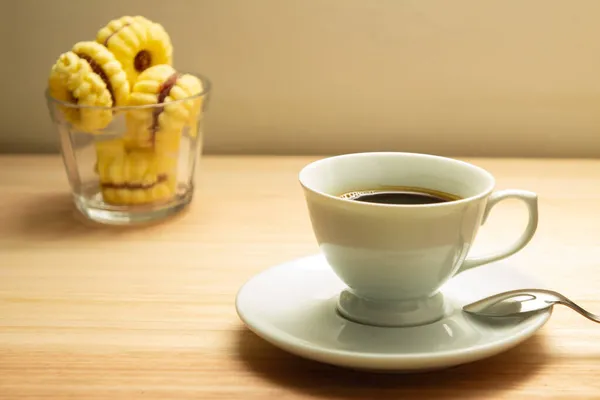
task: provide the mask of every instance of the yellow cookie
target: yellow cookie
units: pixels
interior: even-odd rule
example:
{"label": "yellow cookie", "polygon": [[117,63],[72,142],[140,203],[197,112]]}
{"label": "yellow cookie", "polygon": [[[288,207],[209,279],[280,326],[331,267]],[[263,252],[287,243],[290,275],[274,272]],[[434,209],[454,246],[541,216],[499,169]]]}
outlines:
{"label": "yellow cookie", "polygon": [[111,21],[97,33],[96,41],[110,50],[121,64],[127,75],[131,86],[135,83],[140,73],[155,65],[164,64],[172,65],[173,47],[169,36],[161,25],[140,16],[125,16]]}
{"label": "yellow cookie", "polygon": [[203,92],[202,82],[195,76],[188,74],[180,74],[172,67],[168,65],[158,65],[148,69],[141,74],[132,89],[129,104],[135,106],[165,104],[161,107],[145,108],[128,112],[127,120],[128,130],[136,139],[140,147],[154,147],[163,143],[170,145],[177,143],[182,133],[182,128],[195,129],[195,123],[202,104],[202,98],[184,100]]}
{"label": "yellow cookie", "polygon": [[137,120],[133,118],[127,118],[127,130],[124,137],[129,147],[144,149],[150,149],[159,154],[177,156],[179,149],[182,135],[180,130],[162,131],[156,134],[151,134],[148,124],[143,120]]}
{"label": "yellow cookie", "polygon": [[147,204],[168,201],[176,195],[176,159],[159,156],[151,151],[135,149],[127,150],[123,140],[114,140],[107,142],[100,142],[96,144],[97,154],[97,172],[99,176],[103,199],[106,203],[118,205]]}
{"label": "yellow cookie", "polygon": [[48,83],[50,96],[61,101],[78,105],[83,107],[59,106],[66,120],[70,122],[76,129],[87,132],[94,132],[107,126],[112,121],[112,113],[110,109],[101,109],[93,107],[112,107],[112,99],[105,83],[99,75],[94,73],[89,62],[70,51],[62,54],[52,67]]}
{"label": "yellow cookie", "polygon": [[123,106],[127,105],[130,91],[130,85],[127,76],[120,63],[110,51],[96,42],[90,41],[76,43],[71,51],[81,58],[86,60],[89,64],[93,72],[97,74],[104,81],[111,96],[113,106]]}

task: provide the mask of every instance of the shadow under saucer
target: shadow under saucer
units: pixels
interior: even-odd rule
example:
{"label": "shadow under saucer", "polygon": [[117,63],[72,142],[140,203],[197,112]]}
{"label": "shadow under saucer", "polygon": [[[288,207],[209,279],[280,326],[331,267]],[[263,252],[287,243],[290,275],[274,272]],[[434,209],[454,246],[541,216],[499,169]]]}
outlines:
{"label": "shadow under saucer", "polygon": [[349,398],[364,399],[368,398],[389,399],[409,398],[414,399],[424,399],[437,398],[484,399],[515,387],[535,374],[549,357],[545,349],[544,337],[537,334],[516,347],[495,356],[470,363],[437,371],[405,374],[357,371],[325,364],[295,356],[280,349],[263,340],[248,329],[242,328],[237,333],[237,351],[240,361],[253,373],[277,385],[289,388],[315,397],[326,398]]}

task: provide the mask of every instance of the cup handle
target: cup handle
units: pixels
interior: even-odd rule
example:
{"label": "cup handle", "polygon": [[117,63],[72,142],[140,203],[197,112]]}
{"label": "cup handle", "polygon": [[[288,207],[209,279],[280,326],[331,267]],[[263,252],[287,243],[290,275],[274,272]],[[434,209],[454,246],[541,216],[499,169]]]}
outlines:
{"label": "cup handle", "polygon": [[530,191],[518,190],[503,190],[492,193],[488,200],[482,221],[483,226],[492,208],[498,203],[503,200],[514,198],[523,201],[526,205],[528,210],[529,218],[527,226],[519,239],[507,248],[501,251],[489,255],[477,257],[467,257],[455,275],[475,267],[505,258],[514,254],[526,246],[533,237],[538,225],[538,199],[536,194]]}

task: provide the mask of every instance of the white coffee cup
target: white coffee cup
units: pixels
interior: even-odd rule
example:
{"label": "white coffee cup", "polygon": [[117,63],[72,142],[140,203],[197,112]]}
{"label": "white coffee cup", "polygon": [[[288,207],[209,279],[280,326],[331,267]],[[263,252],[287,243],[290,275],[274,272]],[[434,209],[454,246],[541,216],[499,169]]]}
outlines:
{"label": "white coffee cup", "polygon": [[[313,229],[321,250],[333,270],[348,287],[340,294],[337,305],[339,312],[348,319],[367,324],[383,326],[400,326],[424,324],[440,319],[444,313],[444,302],[440,289],[444,283],[460,272],[510,256],[525,247],[536,231],[538,219],[537,194],[521,190],[494,191],[495,179],[490,173],[479,167],[462,161],[433,155],[395,152],[374,152],[341,155],[322,159],[305,166],[298,176],[303,188]],[[479,228],[494,205],[508,198],[520,199],[527,205],[529,216],[528,225],[517,241],[502,251],[478,258],[467,257]],[[432,204],[406,205],[360,202],[339,197],[344,193],[380,188],[388,186],[414,187],[440,191],[458,196],[458,200]]]}

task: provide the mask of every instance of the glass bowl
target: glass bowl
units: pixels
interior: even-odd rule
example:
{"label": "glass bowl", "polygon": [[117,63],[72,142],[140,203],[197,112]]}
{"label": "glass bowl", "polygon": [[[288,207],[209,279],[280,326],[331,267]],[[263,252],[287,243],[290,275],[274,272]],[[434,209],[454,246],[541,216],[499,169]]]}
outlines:
{"label": "glass bowl", "polygon": [[152,222],[166,218],[182,211],[192,200],[194,192],[194,177],[196,165],[201,157],[203,140],[203,122],[210,91],[210,82],[202,75],[192,74],[202,81],[203,91],[192,97],[158,104],[139,106],[101,107],[80,105],[54,99],[46,90],[46,97],[50,115],[59,135],[61,152],[76,207],[84,216],[98,223],[124,225]]}

